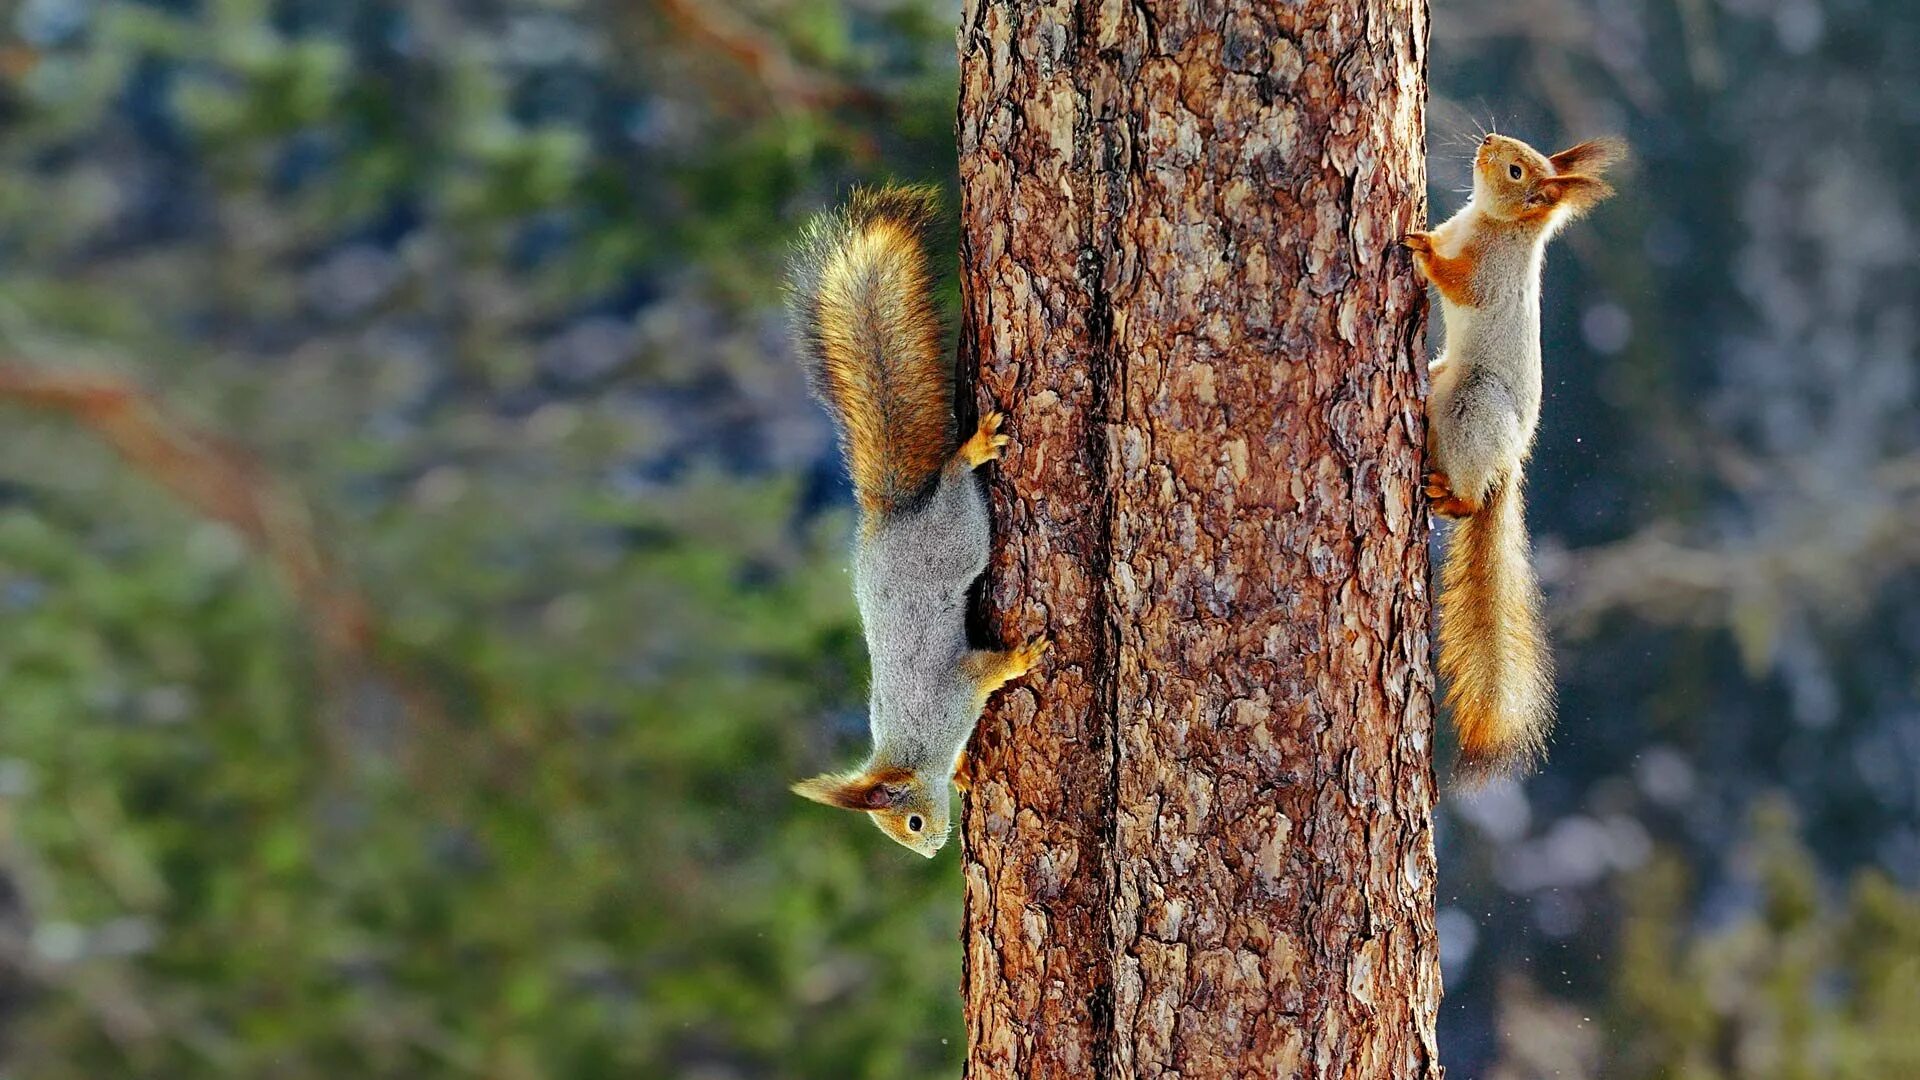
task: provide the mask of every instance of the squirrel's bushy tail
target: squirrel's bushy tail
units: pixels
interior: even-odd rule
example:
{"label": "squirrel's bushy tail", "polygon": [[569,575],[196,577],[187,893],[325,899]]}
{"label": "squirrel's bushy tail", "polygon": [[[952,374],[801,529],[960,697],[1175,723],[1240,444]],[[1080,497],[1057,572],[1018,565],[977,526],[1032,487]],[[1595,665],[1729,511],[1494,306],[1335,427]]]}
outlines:
{"label": "squirrel's bushy tail", "polygon": [[932,304],[932,279],[924,238],[938,211],[938,194],[930,187],[887,187],[855,191],[846,209],[820,216],[807,227],[792,263],[790,305],[813,388],[836,416],[858,501],[868,515],[891,515],[929,490],[956,447],[952,365],[942,353],[940,325]]}
{"label": "squirrel's bushy tail", "polygon": [[1531,564],[1518,476],[1500,481],[1478,513],[1460,522],[1453,533],[1442,572],[1439,666],[1448,684],[1447,700],[1460,745],[1456,776],[1469,786],[1502,772],[1529,769],[1542,752],[1554,708],[1552,665],[1541,609],[1541,594]]}

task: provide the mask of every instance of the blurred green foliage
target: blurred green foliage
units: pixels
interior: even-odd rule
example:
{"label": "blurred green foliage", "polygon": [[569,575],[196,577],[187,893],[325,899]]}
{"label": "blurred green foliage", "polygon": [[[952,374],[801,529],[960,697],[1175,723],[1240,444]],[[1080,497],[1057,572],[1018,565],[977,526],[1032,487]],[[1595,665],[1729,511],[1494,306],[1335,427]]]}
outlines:
{"label": "blurred green foliage", "polygon": [[1785,1080],[1861,1080],[1920,1075],[1920,897],[1900,889],[1878,870],[1861,871],[1844,897],[1831,897],[1786,805],[1774,801],[1762,808],[1745,855],[1758,904],[1698,933],[1688,927],[1686,869],[1665,858],[1623,882],[1628,908],[1613,1003],[1617,1029],[1636,1036],[1612,1045],[1599,1075],[1656,1080],[1729,1080],[1738,1076]]}
{"label": "blurred green foliage", "polygon": [[[279,590],[224,532],[155,509],[148,527],[98,524],[93,500],[0,512],[0,553],[10,630],[0,645],[9,864],[33,929],[15,948],[40,982],[14,1028],[17,1075],[41,1077],[435,1075],[608,1077],[693,1071],[710,1054],[768,1076],[923,1075],[952,1056],[939,1038],[959,1028],[951,967],[929,959],[952,951],[957,885],[952,862],[912,865],[785,793],[824,705],[853,693],[860,658],[829,544],[744,591],[740,552],[666,533],[700,517],[654,506],[659,540],[618,560],[596,585],[601,597],[539,635],[425,619],[397,631],[439,664],[438,688],[455,708],[444,730],[366,731],[329,708],[306,641]],[[784,532],[771,492],[727,499],[729,531],[748,548]],[[638,678],[617,671],[632,642],[653,639],[668,665]],[[725,494],[694,489],[684,495],[711,513]]]}

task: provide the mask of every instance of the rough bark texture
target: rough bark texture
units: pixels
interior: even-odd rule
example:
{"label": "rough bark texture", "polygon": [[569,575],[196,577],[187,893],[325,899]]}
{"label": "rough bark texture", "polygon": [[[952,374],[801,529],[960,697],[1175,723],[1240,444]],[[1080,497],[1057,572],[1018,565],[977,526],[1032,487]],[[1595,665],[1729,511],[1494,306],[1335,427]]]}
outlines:
{"label": "rough bark texture", "polygon": [[1438,1077],[1433,1030],[1440,991],[1434,926],[1427,520],[1419,494],[1423,294],[1396,239],[1421,220],[1426,0],[1328,0],[1299,6],[1222,0],[967,0],[960,40],[966,347],[979,364],[979,403],[1008,411],[1014,444],[992,484],[998,538],[986,603],[1003,641],[1045,630],[1056,649],[1035,678],[1003,693],[976,742],[980,778],[965,813],[970,1078]]}

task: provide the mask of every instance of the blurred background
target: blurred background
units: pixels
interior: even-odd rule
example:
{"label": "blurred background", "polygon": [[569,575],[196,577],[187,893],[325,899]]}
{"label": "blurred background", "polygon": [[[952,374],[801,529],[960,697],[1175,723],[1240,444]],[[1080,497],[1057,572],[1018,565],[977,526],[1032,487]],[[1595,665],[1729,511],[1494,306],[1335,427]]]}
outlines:
{"label": "blurred background", "polygon": [[[796,223],[862,178],[952,182],[956,0],[21,0],[0,3],[0,991],[0,1077],[952,1078],[960,1061],[958,859],[913,860],[871,830],[789,796],[785,783],[862,751],[865,660],[843,566],[852,508],[823,414],[804,396],[779,311],[781,260]],[[1619,196],[1555,246],[1547,279],[1548,398],[1530,499],[1560,643],[1562,722],[1545,772],[1440,806],[1443,1057],[1456,1077],[1883,1077],[1920,1075],[1920,320],[1913,244],[1920,215],[1920,14],[1905,0],[1435,0],[1430,131],[1433,217],[1456,209],[1479,126],[1550,144],[1619,131],[1638,153]]]}

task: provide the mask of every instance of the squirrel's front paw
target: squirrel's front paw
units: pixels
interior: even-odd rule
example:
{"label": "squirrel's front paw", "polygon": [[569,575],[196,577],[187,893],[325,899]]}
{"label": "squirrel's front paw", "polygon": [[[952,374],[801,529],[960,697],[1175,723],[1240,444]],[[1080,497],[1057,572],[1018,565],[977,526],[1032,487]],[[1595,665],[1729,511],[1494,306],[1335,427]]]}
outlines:
{"label": "squirrel's front paw", "polygon": [[1405,233],[1401,242],[1404,247],[1417,252],[1430,253],[1433,249],[1430,233],[1419,231]]}
{"label": "squirrel's front paw", "polygon": [[951,778],[951,782],[955,789],[963,793],[971,790],[973,779],[973,760],[969,752],[963,749],[956,757]]}
{"label": "squirrel's front paw", "polygon": [[960,448],[959,454],[969,468],[976,468],[1000,458],[1003,450],[1011,441],[1009,436],[999,433],[1004,417],[1000,411],[990,411],[982,417],[976,431]]}

